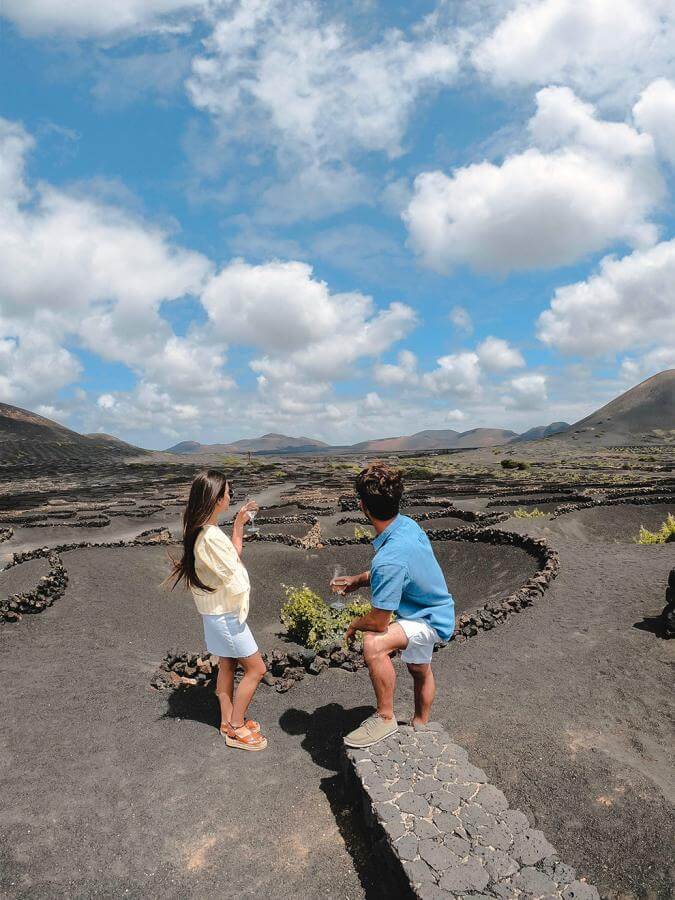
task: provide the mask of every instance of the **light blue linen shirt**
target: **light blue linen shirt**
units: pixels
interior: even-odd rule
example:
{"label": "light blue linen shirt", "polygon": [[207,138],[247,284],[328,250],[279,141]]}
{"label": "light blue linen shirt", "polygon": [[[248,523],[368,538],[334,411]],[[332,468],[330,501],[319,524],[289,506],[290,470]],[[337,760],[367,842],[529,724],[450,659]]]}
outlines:
{"label": "light blue linen shirt", "polygon": [[427,535],[419,525],[409,517],[400,514],[372,542],[376,552],[370,569],[370,579],[373,607],[394,612],[402,619],[421,619],[434,628],[442,640],[449,640],[454,630],[454,602]]}

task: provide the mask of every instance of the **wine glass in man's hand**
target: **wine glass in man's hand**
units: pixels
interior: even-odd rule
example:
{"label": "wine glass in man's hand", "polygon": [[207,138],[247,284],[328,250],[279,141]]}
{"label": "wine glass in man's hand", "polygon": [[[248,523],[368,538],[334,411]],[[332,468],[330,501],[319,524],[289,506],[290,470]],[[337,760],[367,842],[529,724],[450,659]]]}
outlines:
{"label": "wine glass in man's hand", "polygon": [[343,596],[346,592],[349,579],[347,575],[345,566],[338,564],[333,567],[332,578],[330,582],[330,586],[333,593]]}

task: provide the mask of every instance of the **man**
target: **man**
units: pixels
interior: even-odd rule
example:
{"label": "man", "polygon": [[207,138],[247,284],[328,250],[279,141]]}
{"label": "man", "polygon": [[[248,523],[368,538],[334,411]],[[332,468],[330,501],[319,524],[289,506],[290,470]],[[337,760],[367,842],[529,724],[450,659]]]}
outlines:
{"label": "man", "polygon": [[[435,683],[431,665],[434,643],[449,639],[454,632],[454,604],[428,538],[418,524],[408,517],[398,514],[403,488],[402,474],[381,463],[373,463],[361,472],[356,479],[356,491],[360,500],[360,507],[375,529],[376,537],[373,541],[375,553],[369,572],[335,579],[332,583],[333,588],[345,593],[370,585],[373,607],[366,615],[351,621],[346,637],[350,641],[358,630],[363,632],[364,655],[376,696],[378,710],[358,728],[345,737],[345,745],[357,748],[369,747],[398,730],[393,708],[396,677],[390,654],[399,649],[414,682],[415,709],[412,726],[427,724],[435,692]],[[398,615],[392,622],[392,612]]]}

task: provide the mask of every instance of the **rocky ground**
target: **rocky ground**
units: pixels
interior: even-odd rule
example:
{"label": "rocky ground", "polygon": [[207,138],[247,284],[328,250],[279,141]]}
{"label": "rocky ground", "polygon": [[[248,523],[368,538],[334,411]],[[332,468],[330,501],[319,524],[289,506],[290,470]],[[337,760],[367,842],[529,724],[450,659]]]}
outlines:
{"label": "rocky ground", "polygon": [[[367,715],[372,699],[367,674],[334,668],[303,679],[287,694],[261,685],[252,711],[263,723],[271,746],[256,756],[227,750],[217,732],[217,706],[208,688],[156,692],[149,684],[168,648],[202,649],[199,620],[187,596],[161,590],[170,546],[71,549],[60,554],[69,579],[64,595],[42,612],[0,627],[1,718],[0,745],[0,893],[10,897],[94,896],[183,897],[230,889],[242,896],[359,898],[385,896],[378,860],[371,857],[360,810],[340,791],[340,736]],[[670,897],[673,847],[672,686],[673,647],[650,624],[663,607],[667,574],[675,565],[675,545],[641,546],[632,543],[641,523],[653,528],[675,504],[597,506],[550,518],[559,501],[551,501],[543,519],[506,518],[497,528],[542,538],[560,553],[561,573],[542,597],[498,626],[435,654],[438,690],[435,714],[453,739],[568,861],[607,897]],[[97,543],[131,538],[147,529],[165,527],[176,536],[191,467],[149,466],[64,475],[57,491],[47,479],[14,477],[0,498],[3,559],[32,548],[84,541]],[[621,470],[615,459],[590,459],[588,485],[564,477],[564,464],[533,468],[518,475],[499,471],[495,454],[484,452],[438,475],[409,480],[411,514],[437,509],[424,498],[448,496],[463,510],[506,513],[542,495],[605,499],[626,491],[638,498],[651,489],[673,493],[672,471],[645,460],[642,469]],[[286,648],[278,619],[283,584],[306,583],[323,593],[335,561],[359,570],[368,566],[368,544],[306,548],[286,545],[302,538],[309,521],[264,524],[268,539],[245,546],[254,589],[250,622],[262,649]],[[339,497],[348,492],[355,462],[301,461],[236,473],[238,499],[254,492],[266,508],[259,517],[314,516],[325,538],[353,537],[354,522],[337,522],[356,513],[339,509]],[[509,596],[537,570],[537,560],[517,546],[447,540],[434,544],[460,612]],[[30,590],[49,569],[47,559],[35,559],[0,572],[0,597]],[[399,681],[399,715],[410,712],[411,686],[405,676]],[[452,513],[433,527],[454,528],[471,524]],[[109,525],[76,524],[106,517]],[[513,500],[513,506],[487,506],[500,499]]]}

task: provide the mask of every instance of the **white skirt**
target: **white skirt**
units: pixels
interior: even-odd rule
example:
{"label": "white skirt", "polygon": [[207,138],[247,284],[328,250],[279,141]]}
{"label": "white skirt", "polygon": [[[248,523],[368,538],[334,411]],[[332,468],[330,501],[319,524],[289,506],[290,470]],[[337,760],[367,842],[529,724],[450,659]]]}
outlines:
{"label": "white skirt", "polygon": [[208,652],[219,657],[226,657],[239,659],[248,657],[257,652],[258,647],[246,622],[240,624],[237,614],[226,615],[222,614],[216,615],[202,614],[205,641]]}

